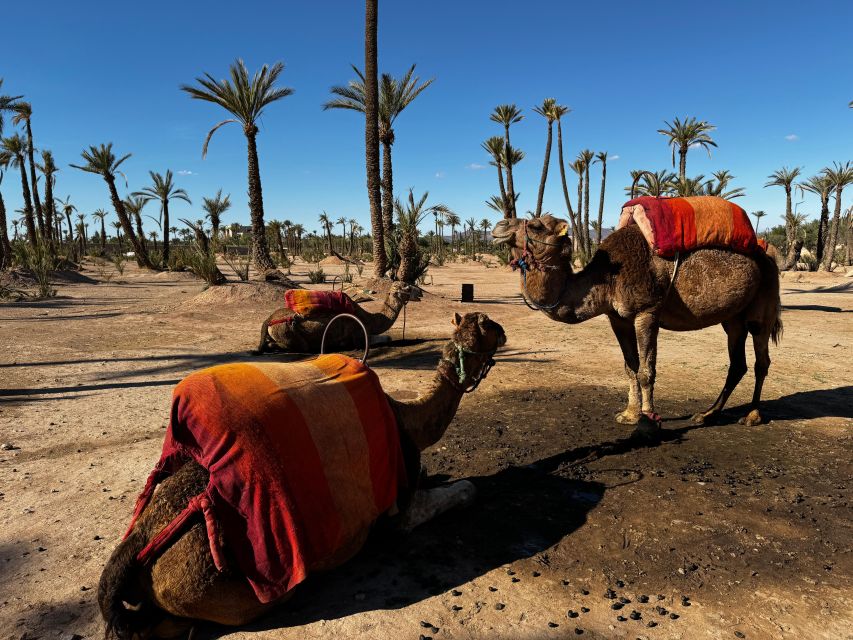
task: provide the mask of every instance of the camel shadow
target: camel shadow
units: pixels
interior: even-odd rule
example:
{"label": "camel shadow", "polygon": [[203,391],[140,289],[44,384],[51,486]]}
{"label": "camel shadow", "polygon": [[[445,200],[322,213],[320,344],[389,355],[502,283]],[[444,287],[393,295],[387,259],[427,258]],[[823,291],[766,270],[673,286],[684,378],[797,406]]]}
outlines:
{"label": "camel shadow", "polygon": [[[585,525],[588,513],[603,499],[605,487],[602,483],[562,477],[547,470],[559,468],[561,461],[574,456],[572,451],[523,467],[511,467],[491,475],[467,478],[477,486],[478,494],[473,507],[449,512],[405,535],[379,527],[357,557],[334,571],[311,578],[297,589],[292,599],[244,630],[257,632],[346,617],[360,612],[402,608],[464,585],[474,579],[514,561],[535,557],[543,566],[548,564],[547,550]],[[495,602],[511,597],[512,582],[504,580],[500,592],[494,592]],[[213,639],[230,631],[210,624],[204,634]],[[453,599],[458,605],[473,605],[463,595]],[[519,580],[534,579],[525,572]]]}

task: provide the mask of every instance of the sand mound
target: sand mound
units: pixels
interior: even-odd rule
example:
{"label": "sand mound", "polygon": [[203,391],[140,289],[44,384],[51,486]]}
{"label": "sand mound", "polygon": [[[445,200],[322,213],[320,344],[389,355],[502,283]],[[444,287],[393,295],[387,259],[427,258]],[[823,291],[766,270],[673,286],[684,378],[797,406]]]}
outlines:
{"label": "sand mound", "polygon": [[284,293],[289,287],[272,282],[240,282],[210,287],[187,301],[181,304],[181,308],[208,308],[250,304],[261,306],[268,306],[283,305],[283,299]]}
{"label": "sand mound", "polygon": [[333,265],[341,265],[345,264],[345,261],[340,259],[336,256],[329,256],[320,261],[319,264],[324,266]]}
{"label": "sand mound", "polygon": [[201,279],[190,271],[162,271],[153,275],[151,279],[162,280],[189,281],[196,281]]}

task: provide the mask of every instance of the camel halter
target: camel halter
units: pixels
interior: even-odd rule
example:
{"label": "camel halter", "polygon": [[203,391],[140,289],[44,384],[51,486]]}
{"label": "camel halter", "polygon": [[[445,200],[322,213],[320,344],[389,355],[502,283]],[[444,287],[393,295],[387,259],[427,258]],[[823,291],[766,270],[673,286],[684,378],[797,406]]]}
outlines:
{"label": "camel halter", "polygon": [[[439,368],[439,374],[455,389],[463,393],[469,393],[475,390],[486,376],[495,364],[494,355],[498,349],[484,352],[471,351],[455,341],[452,342],[457,351],[458,357],[458,363],[446,358],[441,358],[440,362],[445,362],[452,365],[456,374],[458,381],[449,376]],[[469,377],[464,368],[464,358],[465,354],[487,356],[481,363],[479,367],[471,374],[470,379],[466,384],[465,380]]]}
{"label": "camel halter", "polygon": [[548,269],[558,269],[556,265],[541,264],[529,249],[532,243],[542,244],[540,245],[559,247],[562,243],[552,243],[530,237],[528,231],[528,221],[524,219],[524,233],[525,239],[524,250],[521,256],[510,263],[511,269],[520,269],[522,282],[522,297],[526,305],[532,310],[545,311],[556,308],[560,303],[568,287],[569,278],[565,280],[563,287],[555,302],[549,305],[534,303],[527,289],[527,274],[531,269],[543,272]]}

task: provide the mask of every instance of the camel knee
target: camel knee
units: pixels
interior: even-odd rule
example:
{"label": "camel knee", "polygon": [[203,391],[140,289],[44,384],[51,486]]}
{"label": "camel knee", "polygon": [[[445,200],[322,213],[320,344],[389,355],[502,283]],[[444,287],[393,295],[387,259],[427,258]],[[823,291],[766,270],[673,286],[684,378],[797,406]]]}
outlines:
{"label": "camel knee", "polygon": [[641,370],[638,372],[637,377],[639,384],[643,387],[653,387],[655,382],[656,375],[654,371],[646,370]]}

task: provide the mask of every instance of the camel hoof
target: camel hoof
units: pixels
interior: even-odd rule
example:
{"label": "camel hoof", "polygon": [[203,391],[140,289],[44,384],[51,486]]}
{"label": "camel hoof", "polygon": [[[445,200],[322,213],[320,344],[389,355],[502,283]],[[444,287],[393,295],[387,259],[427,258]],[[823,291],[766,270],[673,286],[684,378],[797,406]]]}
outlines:
{"label": "camel hoof", "polygon": [[758,410],[755,409],[745,416],[738,421],[739,424],[747,426],[754,426],[762,424],[763,420]]}
{"label": "camel hoof", "polygon": [[643,414],[638,420],[637,425],[632,434],[633,439],[634,438],[645,440],[655,440],[659,437],[661,429],[660,422],[651,419]]}
{"label": "camel hoof", "polygon": [[701,412],[692,416],[691,422],[696,425],[700,425],[710,424],[716,414],[712,412]]}
{"label": "camel hoof", "polygon": [[638,412],[630,412],[626,410],[615,415],[616,422],[620,424],[635,425],[639,423],[642,415]]}

